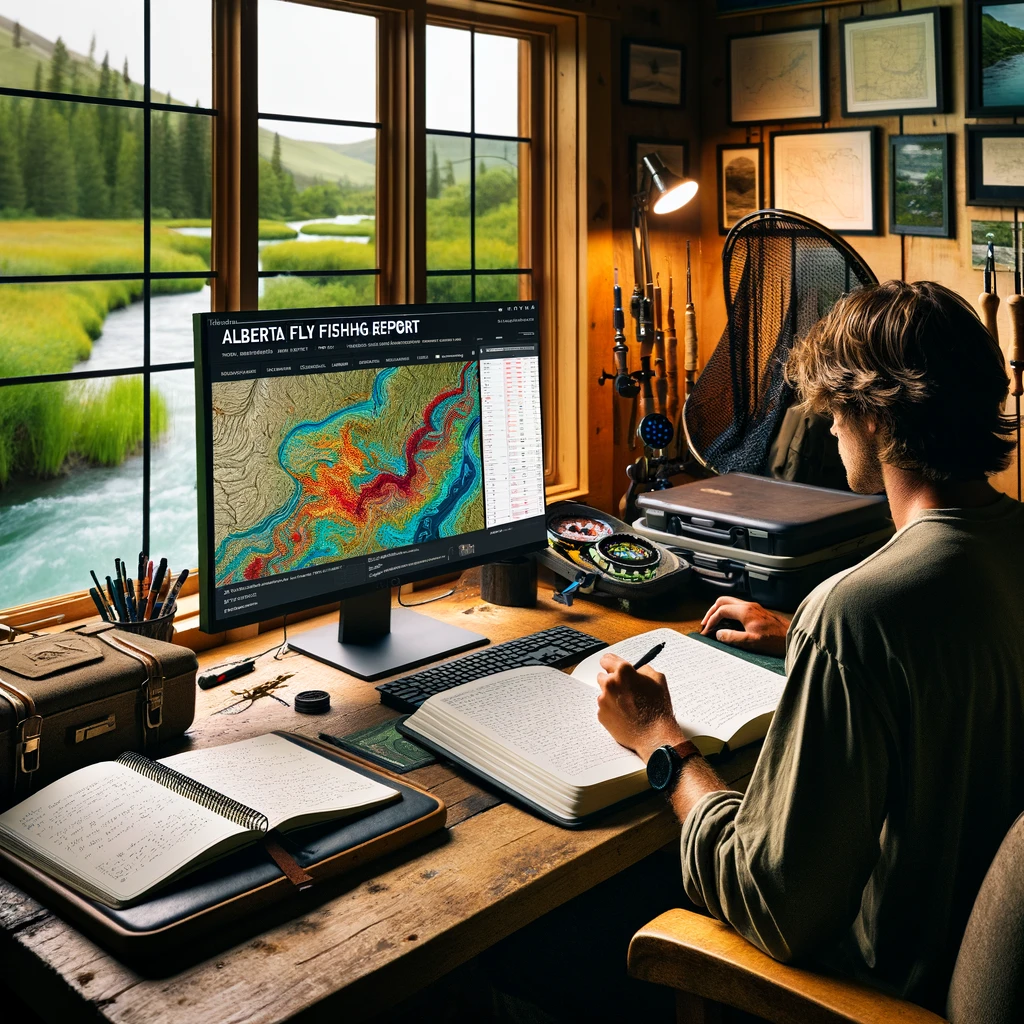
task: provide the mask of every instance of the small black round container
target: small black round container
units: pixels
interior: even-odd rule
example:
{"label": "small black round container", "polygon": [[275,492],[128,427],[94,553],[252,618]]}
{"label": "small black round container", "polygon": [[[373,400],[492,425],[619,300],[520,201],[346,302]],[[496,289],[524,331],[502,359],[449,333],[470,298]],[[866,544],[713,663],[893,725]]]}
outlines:
{"label": "small black round container", "polygon": [[294,711],[305,714],[321,714],[330,710],[330,696],[327,691],[319,690],[309,690],[298,693],[294,699]]}

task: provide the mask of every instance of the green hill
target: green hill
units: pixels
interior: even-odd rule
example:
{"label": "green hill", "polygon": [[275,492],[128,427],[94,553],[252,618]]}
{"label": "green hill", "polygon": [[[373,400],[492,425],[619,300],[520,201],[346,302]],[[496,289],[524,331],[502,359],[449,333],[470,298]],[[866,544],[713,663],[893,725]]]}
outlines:
{"label": "green hill", "polygon": [[983,13],[981,21],[982,50],[982,66],[986,68],[1008,58],[1024,52],[1024,30],[999,20],[988,13]]}
{"label": "green hill", "polygon": [[[335,183],[344,179],[355,186],[369,186],[374,184],[376,173],[374,161],[376,154],[376,140],[371,140],[344,145],[332,144],[290,138],[281,133],[281,164],[294,177],[297,188],[301,190],[317,181]],[[268,160],[272,158],[275,133],[261,126],[259,132],[259,155]]]}

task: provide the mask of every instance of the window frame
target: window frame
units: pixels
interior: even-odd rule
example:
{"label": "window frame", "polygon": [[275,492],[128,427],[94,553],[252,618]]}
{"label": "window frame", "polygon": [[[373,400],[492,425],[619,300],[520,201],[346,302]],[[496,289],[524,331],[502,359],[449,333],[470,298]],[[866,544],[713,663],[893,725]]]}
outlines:
{"label": "window frame", "polygon": [[[587,414],[586,189],[579,185],[586,166],[586,16],[477,0],[371,0],[311,0],[313,6],[373,15],[378,18],[377,301],[383,304],[426,302],[426,26],[428,21],[525,38],[529,54],[529,99],[521,87],[521,103],[529,107],[530,162],[526,203],[520,202],[520,239],[528,238],[533,297],[540,299],[542,323],[541,377],[545,420],[545,485],[548,500],[584,496],[588,488]],[[202,275],[211,281],[211,311],[225,312],[258,307],[258,0],[213,0],[213,105],[198,112],[213,117],[211,271]],[[91,605],[86,591],[25,604],[10,619],[17,624],[63,614],[65,621],[85,617]],[[45,380],[139,372],[139,368],[114,372],[46,375]],[[186,111],[196,108],[147,103],[147,109]],[[145,214],[149,224],[149,174],[145,181]],[[165,369],[190,369],[194,364],[185,361]],[[186,277],[191,275],[173,272],[154,276]],[[52,98],[81,101],[81,97],[60,95]],[[119,275],[139,280],[143,274]],[[148,473],[149,443],[144,454]]]}

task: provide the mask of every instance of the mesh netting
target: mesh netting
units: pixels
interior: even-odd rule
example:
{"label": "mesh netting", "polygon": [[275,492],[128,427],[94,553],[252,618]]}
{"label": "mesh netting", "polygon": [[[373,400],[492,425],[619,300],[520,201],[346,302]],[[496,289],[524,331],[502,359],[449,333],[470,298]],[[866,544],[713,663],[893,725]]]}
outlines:
{"label": "mesh netting", "polygon": [[783,364],[794,341],[808,331],[845,292],[877,282],[874,274],[852,248],[822,225],[787,211],[762,210],[736,223],[725,240],[722,259],[727,313],[726,329],[686,402],[682,415],[688,444],[698,460],[718,473],[733,472],[764,473],[771,444],[794,394],[783,378]]}

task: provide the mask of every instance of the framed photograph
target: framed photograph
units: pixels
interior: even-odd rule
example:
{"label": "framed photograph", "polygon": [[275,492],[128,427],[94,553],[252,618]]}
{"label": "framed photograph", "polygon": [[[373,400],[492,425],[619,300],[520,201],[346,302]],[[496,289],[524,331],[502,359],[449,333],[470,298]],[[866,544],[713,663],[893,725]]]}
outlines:
{"label": "framed photograph", "polygon": [[724,235],[742,218],[762,208],[763,204],[763,151],[759,144],[720,144],[717,148],[717,162],[719,209],[719,232]]}
{"label": "framed photograph", "polygon": [[1024,113],[1024,2],[994,2],[990,0],[965,0],[966,113],[970,117],[1008,116]]}
{"label": "framed photograph", "polygon": [[806,120],[823,121],[827,118],[826,85],[822,26],[732,37],[728,40],[728,63],[727,76],[730,122],[735,125],[777,123]]}
{"label": "framed photograph", "polygon": [[839,233],[848,234],[874,234],[878,232],[875,167],[878,127],[867,127],[856,129],[846,128],[779,132],[771,134],[771,206],[800,213]]}
{"label": "framed photograph", "polygon": [[843,117],[943,112],[945,107],[942,49],[942,9],[934,7],[895,14],[840,20],[840,52]]}
{"label": "framed photograph", "polygon": [[1024,126],[1011,126],[965,125],[966,163],[966,205],[995,206],[1024,206]]}
{"label": "framed photograph", "polygon": [[945,134],[889,136],[889,234],[922,235],[950,238],[955,234],[952,167],[953,145],[950,136]]}
{"label": "framed photograph", "polygon": [[971,220],[971,268],[976,269],[983,269],[986,261],[989,240],[993,242],[996,270],[1014,270],[1014,256],[1013,239],[1014,225],[1012,221],[977,221]]}
{"label": "framed photograph", "polygon": [[641,162],[645,156],[655,153],[659,155],[668,170],[681,177],[685,178],[689,176],[689,147],[687,141],[676,139],[656,139],[632,136],[630,140],[631,165],[633,170],[631,190],[634,194],[638,191],[643,180],[643,168]]}
{"label": "framed photograph", "polygon": [[683,47],[678,45],[667,45],[661,42],[632,39],[624,39],[622,59],[622,101],[629,104],[663,107],[681,107],[685,98],[685,52]]}

